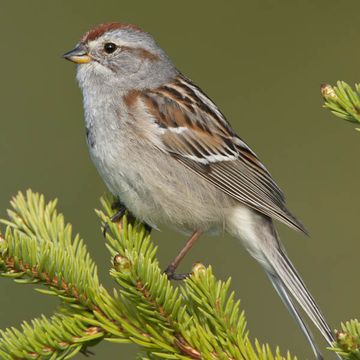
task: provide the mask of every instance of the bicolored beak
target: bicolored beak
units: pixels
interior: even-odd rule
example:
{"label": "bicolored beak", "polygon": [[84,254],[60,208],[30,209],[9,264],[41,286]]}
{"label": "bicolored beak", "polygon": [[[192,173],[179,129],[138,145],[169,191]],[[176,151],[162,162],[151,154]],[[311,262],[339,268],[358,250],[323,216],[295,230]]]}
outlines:
{"label": "bicolored beak", "polygon": [[87,50],[83,44],[81,44],[77,46],[77,47],[70,51],[64,54],[63,57],[68,60],[77,64],[83,64],[88,63],[92,60],[90,56],[89,55]]}

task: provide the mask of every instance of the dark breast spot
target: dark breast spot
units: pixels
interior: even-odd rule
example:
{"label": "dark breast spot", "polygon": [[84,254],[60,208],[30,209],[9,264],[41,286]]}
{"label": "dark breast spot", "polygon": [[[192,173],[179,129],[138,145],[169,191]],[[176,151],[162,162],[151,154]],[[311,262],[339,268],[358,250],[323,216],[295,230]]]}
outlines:
{"label": "dark breast spot", "polygon": [[91,125],[90,124],[87,128],[86,126],[86,136],[88,145],[92,148],[95,146],[95,142],[93,130]]}

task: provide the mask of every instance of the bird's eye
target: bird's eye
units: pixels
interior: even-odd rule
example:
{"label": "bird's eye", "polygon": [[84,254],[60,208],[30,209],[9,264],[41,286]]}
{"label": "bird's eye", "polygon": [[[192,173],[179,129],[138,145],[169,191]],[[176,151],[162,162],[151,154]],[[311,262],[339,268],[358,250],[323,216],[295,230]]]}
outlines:
{"label": "bird's eye", "polygon": [[104,46],[104,51],[109,54],[113,53],[117,48],[116,44],[112,43],[106,43]]}

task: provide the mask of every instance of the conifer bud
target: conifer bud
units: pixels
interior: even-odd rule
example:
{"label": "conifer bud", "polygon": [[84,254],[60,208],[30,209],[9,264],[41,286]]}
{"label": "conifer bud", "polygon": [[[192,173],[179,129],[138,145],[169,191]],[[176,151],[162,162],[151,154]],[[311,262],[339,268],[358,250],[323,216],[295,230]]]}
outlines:
{"label": "conifer bud", "polygon": [[114,257],[113,264],[116,271],[122,272],[129,271],[131,266],[131,264],[129,260],[125,257],[119,254],[118,254]]}
{"label": "conifer bud", "polygon": [[337,99],[337,96],[335,92],[333,87],[331,85],[327,84],[322,84],[320,88],[321,93],[322,95],[325,100],[333,99]]}

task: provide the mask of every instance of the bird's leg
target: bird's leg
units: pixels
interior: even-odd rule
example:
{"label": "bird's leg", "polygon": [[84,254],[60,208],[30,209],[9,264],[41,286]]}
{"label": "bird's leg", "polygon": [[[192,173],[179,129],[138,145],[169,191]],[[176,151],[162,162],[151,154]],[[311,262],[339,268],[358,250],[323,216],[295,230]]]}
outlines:
{"label": "bird's leg", "polygon": [[[109,218],[112,223],[120,221],[124,214],[126,210],[126,207],[119,201],[121,200],[117,200],[111,205],[111,209],[113,210],[117,210],[117,212]],[[106,233],[108,232],[109,228],[109,223],[106,223],[104,227],[103,232],[104,237],[106,237]]]}
{"label": "bird's leg", "polygon": [[190,276],[190,273],[184,274],[176,274],[175,272],[180,263],[201,235],[204,232],[201,230],[196,230],[187,241],[184,247],[183,247],[179,253],[169,265],[164,272],[167,276],[169,280],[183,280]]}
{"label": "bird's leg", "polygon": [[95,355],[95,353],[85,348],[86,349],[84,349],[80,351],[85,357],[89,357]]}
{"label": "bird's leg", "polygon": [[118,210],[122,208],[125,208],[124,204],[118,199],[116,199],[111,205],[111,209],[114,210]]}
{"label": "bird's leg", "polygon": [[[113,210],[118,210],[115,214],[110,217],[110,222],[114,223],[120,221],[124,215],[126,210],[127,210],[125,206],[120,200],[116,200],[111,206],[112,211]],[[109,228],[109,223],[106,223],[104,227],[103,232],[104,237],[106,237],[106,233],[108,232]],[[144,223],[145,228],[148,233],[151,233],[152,227],[146,223]],[[131,214],[128,210],[128,216],[131,220],[135,220],[135,218],[132,213]]]}
{"label": "bird's leg", "polygon": [[150,234],[152,230],[152,227],[148,224],[149,223],[143,222],[143,224],[145,228],[145,230],[146,230],[148,234]]}

